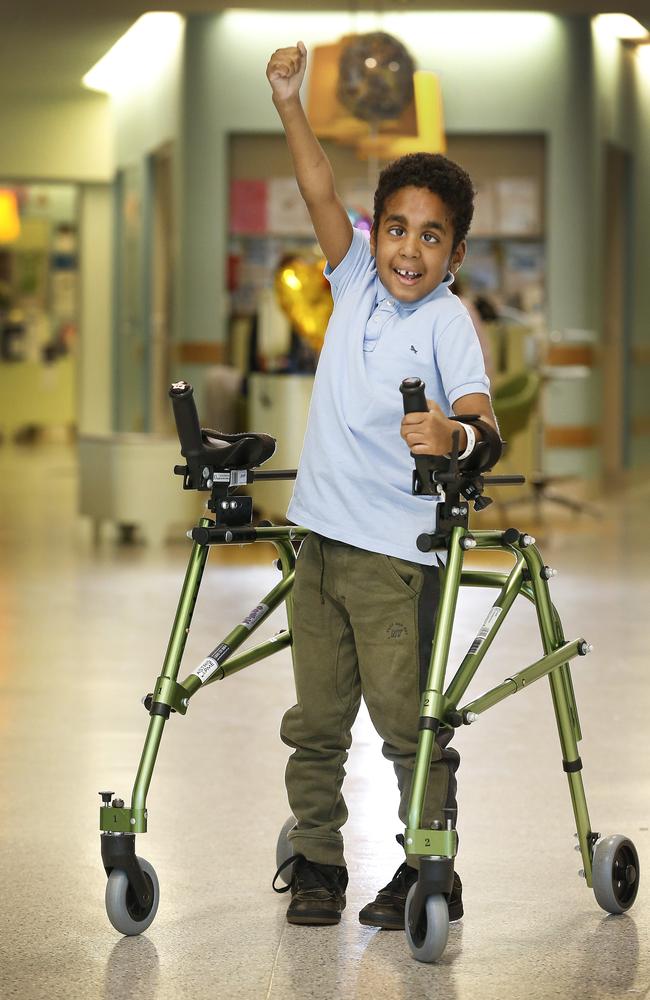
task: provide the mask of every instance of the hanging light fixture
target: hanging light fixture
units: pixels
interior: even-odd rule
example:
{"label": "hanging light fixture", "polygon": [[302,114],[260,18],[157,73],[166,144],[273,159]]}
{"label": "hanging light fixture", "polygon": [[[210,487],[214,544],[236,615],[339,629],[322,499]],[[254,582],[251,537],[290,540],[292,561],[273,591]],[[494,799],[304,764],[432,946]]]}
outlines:
{"label": "hanging light fixture", "polygon": [[0,189],[0,244],[13,242],[19,237],[21,230],[20,219],[18,211],[18,204],[15,191],[8,189]]}

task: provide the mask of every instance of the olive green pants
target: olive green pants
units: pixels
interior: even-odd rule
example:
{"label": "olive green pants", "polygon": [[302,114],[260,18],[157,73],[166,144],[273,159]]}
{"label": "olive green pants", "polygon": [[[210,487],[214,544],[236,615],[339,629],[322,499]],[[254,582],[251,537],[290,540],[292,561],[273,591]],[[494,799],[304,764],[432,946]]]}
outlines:
{"label": "olive green pants", "polygon": [[[400,796],[399,817],[405,825],[417,743],[421,691],[426,681],[440,588],[438,567],[428,567],[334,542],[312,533],[305,538],[298,556],[294,592],[293,653],[297,703],[284,715],[280,736],[294,751],[287,764],[286,781],[289,802],[298,823],[290,835],[294,851],[317,863],[344,865],[343,840],[340,830],[349,815],[341,792],[353,725],[363,696],[373,724],[383,741],[383,755],[394,764]],[[455,816],[456,770],[460,759],[456,751],[447,747],[453,731],[445,729],[434,746],[422,825]]]}

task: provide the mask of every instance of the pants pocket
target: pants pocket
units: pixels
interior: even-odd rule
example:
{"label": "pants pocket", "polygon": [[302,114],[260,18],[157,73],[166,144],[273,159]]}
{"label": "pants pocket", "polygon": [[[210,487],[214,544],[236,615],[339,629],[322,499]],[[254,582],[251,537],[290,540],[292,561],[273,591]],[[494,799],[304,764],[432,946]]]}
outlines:
{"label": "pants pocket", "polygon": [[402,592],[406,592],[411,598],[417,598],[421,592],[423,581],[423,572],[419,564],[414,563],[391,556],[382,556],[383,564],[386,568],[387,574],[394,583],[398,585]]}

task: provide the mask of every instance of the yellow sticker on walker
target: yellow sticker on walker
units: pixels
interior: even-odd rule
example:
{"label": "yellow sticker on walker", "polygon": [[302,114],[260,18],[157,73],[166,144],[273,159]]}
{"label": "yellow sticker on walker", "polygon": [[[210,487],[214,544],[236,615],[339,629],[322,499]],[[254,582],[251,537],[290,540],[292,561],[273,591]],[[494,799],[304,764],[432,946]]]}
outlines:
{"label": "yellow sticker on walker", "polygon": [[493,606],[487,616],[468,651],[468,655],[475,654],[487,637],[492,627],[502,613],[503,609],[497,606]]}

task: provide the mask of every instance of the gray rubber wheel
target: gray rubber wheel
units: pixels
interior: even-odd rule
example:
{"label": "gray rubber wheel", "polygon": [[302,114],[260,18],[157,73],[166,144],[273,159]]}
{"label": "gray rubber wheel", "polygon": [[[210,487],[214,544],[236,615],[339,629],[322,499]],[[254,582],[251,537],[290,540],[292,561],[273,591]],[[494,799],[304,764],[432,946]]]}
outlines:
{"label": "gray rubber wheel", "polygon": [[436,962],[442,955],[447,944],[449,929],[449,913],[447,900],[445,896],[441,894],[430,895],[426,900],[426,919],[414,938],[409,927],[409,917],[411,904],[416,888],[417,883],[411,887],[407,896],[405,907],[405,931],[409,947],[414,958],[420,962],[431,963]]}
{"label": "gray rubber wheel", "polygon": [[153,867],[148,861],[138,857],[139,863],[153,891],[151,906],[142,909],[128,881],[126,873],[121,869],[113,869],[108,877],[105,896],[106,911],[111,924],[119,933],[129,936],[138,935],[147,929],[154,920],[159,902],[159,885],[157,876]]}
{"label": "gray rubber wheel", "polygon": [[620,914],[628,910],[633,904],[637,896],[639,883],[639,857],[633,842],[623,835],[611,835],[599,841],[595,849],[592,868],[593,890],[598,903],[607,913]]}
{"label": "gray rubber wheel", "polygon": [[[295,853],[291,842],[288,837],[289,832],[295,827],[297,821],[292,814],[284,823],[278,837],[276,848],[276,869],[279,869],[282,864]],[[285,885],[289,885],[291,881],[293,866],[288,866],[277,876]]]}

